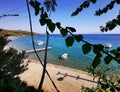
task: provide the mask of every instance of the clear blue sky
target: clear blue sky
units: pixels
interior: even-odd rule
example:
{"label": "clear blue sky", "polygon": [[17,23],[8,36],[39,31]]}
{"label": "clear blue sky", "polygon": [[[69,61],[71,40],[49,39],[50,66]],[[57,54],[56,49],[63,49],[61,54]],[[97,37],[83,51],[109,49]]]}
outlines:
{"label": "clear blue sky", "polygon": [[[85,0],[56,0],[58,5],[55,12],[52,12],[51,17],[53,20],[53,22],[61,22],[63,27],[68,26],[69,26],[73,27],[77,29],[77,33],[101,33],[99,27],[99,26],[103,25],[104,26],[106,22],[114,18],[118,15],[120,7],[116,4],[115,8],[110,11],[106,14],[101,15],[100,17],[98,16],[94,16],[95,10],[101,9],[106,5],[107,5],[110,0],[98,0],[98,2],[94,5],[95,4],[91,4],[91,5],[88,9],[84,9],[78,16],[72,17],[71,18],[71,13]],[[11,17],[1,18],[0,21],[0,28],[6,29],[17,30],[29,30],[29,26],[28,15],[26,5],[26,0],[1,0],[0,3],[0,15],[7,14],[19,14],[19,17]],[[43,33],[45,33],[45,27],[41,27],[39,23],[39,16],[36,17],[34,14],[32,7],[31,9],[33,25],[33,28],[34,32]],[[109,33],[119,33],[120,35],[120,27],[116,27],[112,32]],[[57,31],[56,29],[55,33],[59,33],[58,29]],[[45,0],[37,0],[42,2]]]}

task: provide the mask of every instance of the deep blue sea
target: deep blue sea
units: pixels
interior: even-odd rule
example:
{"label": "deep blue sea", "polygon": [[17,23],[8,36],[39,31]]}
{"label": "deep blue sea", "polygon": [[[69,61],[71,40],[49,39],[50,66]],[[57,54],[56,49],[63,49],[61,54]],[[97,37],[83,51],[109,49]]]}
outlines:
{"label": "deep blue sea", "polygon": [[[73,46],[68,48],[67,46],[66,48],[65,41],[65,37],[64,39],[61,35],[57,34],[53,34],[55,35],[50,35],[49,42],[49,46],[52,47],[49,51],[48,49],[48,55],[47,62],[50,63],[59,65],[73,68],[81,70],[86,70],[87,67],[91,64],[93,60],[95,55],[91,52],[88,54],[83,54],[82,49],[82,44],[84,43],[80,42],[81,43],[75,42]],[[112,45],[113,46],[109,49],[113,49],[117,47],[120,47],[120,34],[84,34],[83,36],[85,40],[93,44],[100,44],[98,43],[105,45],[107,43],[111,43]],[[33,49],[32,46],[31,37],[29,36],[24,36],[20,37],[17,37],[12,39],[12,40],[9,44],[13,46],[19,50],[21,51],[22,50],[29,50]],[[46,38],[46,36],[45,35],[41,35],[39,36],[34,36],[34,39],[36,48],[40,48],[45,46]],[[69,56],[67,60],[62,60],[58,59],[59,56],[63,54],[64,53],[68,53]],[[37,59],[34,53],[30,53],[28,58],[37,60]],[[45,52],[43,51],[38,52],[39,55],[42,60],[44,60],[44,54]],[[40,40],[44,41],[44,42],[43,46],[41,46],[37,45],[37,41]],[[112,65],[119,66],[119,65],[114,62],[113,61]]]}

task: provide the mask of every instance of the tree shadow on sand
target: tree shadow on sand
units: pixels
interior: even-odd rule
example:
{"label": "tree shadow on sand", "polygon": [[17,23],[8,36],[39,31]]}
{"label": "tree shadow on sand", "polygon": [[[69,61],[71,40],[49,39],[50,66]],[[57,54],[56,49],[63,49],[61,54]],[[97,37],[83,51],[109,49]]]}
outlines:
{"label": "tree shadow on sand", "polygon": [[74,79],[78,80],[81,79],[79,80],[84,80],[89,82],[98,83],[93,80],[87,79],[88,78],[83,78],[78,75],[77,76],[71,75],[67,73],[63,73],[59,72],[55,75],[63,75],[63,77],[60,77],[56,80],[61,81],[63,81],[65,78],[66,77],[76,78]]}

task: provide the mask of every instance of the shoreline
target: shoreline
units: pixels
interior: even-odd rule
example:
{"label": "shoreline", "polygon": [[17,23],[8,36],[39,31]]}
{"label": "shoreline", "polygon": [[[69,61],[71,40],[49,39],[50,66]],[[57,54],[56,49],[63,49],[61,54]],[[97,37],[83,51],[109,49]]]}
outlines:
{"label": "shoreline", "polygon": [[[78,70],[71,68],[63,66],[56,65],[52,64],[47,64],[47,69],[52,79],[55,83],[57,87],[60,91],[61,92],[81,92],[81,87],[83,86],[93,88],[91,87],[96,87],[97,83],[93,81],[93,76],[92,76],[86,72],[84,71]],[[28,86],[34,86],[37,90],[42,74],[42,72],[43,68],[39,62],[40,61],[31,60],[30,58],[29,63],[27,59],[26,59],[23,64],[25,65],[29,65],[27,66],[28,70],[24,71],[23,73],[19,74],[19,76],[21,80],[26,82]],[[43,84],[43,90],[48,92],[56,92],[56,91],[53,86],[47,75],[45,76],[45,80]],[[15,37],[11,37],[8,39],[13,39],[19,37],[13,36]]]}
{"label": "shoreline", "polygon": [[[93,81],[93,76],[89,74],[86,72],[80,70],[76,70],[71,68],[60,66],[52,64],[47,64],[47,69],[52,79],[55,83],[58,89],[62,92],[81,92],[81,87],[83,86],[93,88],[91,87],[96,87],[97,84],[96,81]],[[28,70],[25,71],[19,75],[19,76],[21,80],[26,82],[28,86],[34,86],[35,88],[39,88],[38,87],[41,77],[42,73],[42,69],[43,69],[41,65],[38,61],[32,60],[28,60],[26,59],[23,64],[27,64],[28,66],[27,65]],[[56,91],[51,83],[51,82],[46,74],[44,83],[43,88],[43,90],[48,92],[56,92]]]}

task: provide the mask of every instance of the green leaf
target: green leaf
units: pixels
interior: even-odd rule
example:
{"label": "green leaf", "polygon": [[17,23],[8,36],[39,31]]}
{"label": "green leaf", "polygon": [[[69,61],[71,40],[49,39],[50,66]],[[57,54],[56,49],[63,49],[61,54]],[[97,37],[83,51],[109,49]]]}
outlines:
{"label": "green leaf", "polygon": [[105,64],[109,64],[111,62],[112,58],[109,56],[107,56],[104,58]]}
{"label": "green leaf", "polygon": [[117,51],[120,52],[120,47],[119,48],[118,46]]}
{"label": "green leaf", "polygon": [[34,7],[34,2],[32,0],[28,3],[33,7]]}
{"label": "green leaf", "polygon": [[99,54],[100,54],[100,52],[103,47],[100,45],[93,45],[93,51],[96,55]]}
{"label": "green leaf", "polygon": [[94,5],[96,2],[96,0],[91,0],[91,1]]}
{"label": "green leaf", "polygon": [[100,63],[100,57],[98,56],[97,55],[94,59],[92,64],[93,68],[96,68]]}
{"label": "green leaf", "polygon": [[42,27],[43,26],[45,25],[45,20],[44,19],[40,19],[39,21]]}
{"label": "green leaf", "polygon": [[83,6],[84,8],[89,7],[90,4],[89,1],[85,1]]}
{"label": "green leaf", "polygon": [[66,27],[66,29],[68,29],[72,32],[76,32],[76,29],[72,27]]}
{"label": "green leaf", "polygon": [[30,3],[32,7],[33,7],[35,11],[35,12],[36,17],[39,13],[40,9],[39,7],[41,3],[40,3],[37,1],[35,1],[35,2],[31,0]]}
{"label": "green leaf", "polygon": [[117,52],[115,55],[116,58],[120,58],[120,53]]}
{"label": "green leaf", "polygon": [[68,47],[72,46],[74,42],[74,38],[71,36],[70,36],[65,39],[66,43],[67,48]]}
{"label": "green leaf", "polygon": [[81,12],[83,8],[81,7],[80,7],[76,9],[78,10],[76,11]]}
{"label": "green leaf", "polygon": [[114,49],[110,51],[111,54],[115,54],[117,51]]}
{"label": "green leaf", "polygon": [[103,48],[105,47],[101,44],[98,44],[98,48],[101,50],[105,49]]}
{"label": "green leaf", "polygon": [[116,0],[117,4],[120,4],[120,0]]}
{"label": "green leaf", "polygon": [[91,50],[91,45],[89,44],[83,44],[82,49],[84,54],[86,54],[90,52]]}
{"label": "green leaf", "polygon": [[53,23],[52,23],[48,24],[48,26],[49,30],[53,33],[55,29],[55,24]]}
{"label": "green leaf", "polygon": [[110,22],[109,29],[110,31],[114,29],[116,25],[117,24],[115,24],[112,22]]}
{"label": "green leaf", "polygon": [[49,17],[48,16],[46,12],[42,14],[41,15],[41,19],[45,19]]}
{"label": "green leaf", "polygon": [[104,27],[100,26],[100,31],[103,32],[104,32],[105,28],[104,30]]}
{"label": "green leaf", "polygon": [[59,30],[61,27],[61,23],[59,22],[57,22],[56,25]]}
{"label": "green leaf", "polygon": [[53,33],[55,29],[55,24],[53,23],[52,22],[50,19],[46,19],[46,23],[50,31]]}
{"label": "green leaf", "polygon": [[52,23],[51,19],[46,19],[46,24],[48,24]]}
{"label": "green leaf", "polygon": [[79,12],[78,11],[74,11],[71,15],[72,16],[76,16]]}
{"label": "green leaf", "polygon": [[60,32],[63,37],[67,35],[68,32],[67,29],[62,28],[61,27]]}
{"label": "green leaf", "polygon": [[109,9],[112,9],[114,4],[115,3],[112,3],[108,5]]}
{"label": "green leaf", "polygon": [[81,35],[75,35],[75,39],[78,43],[79,42],[83,40],[83,36]]}

